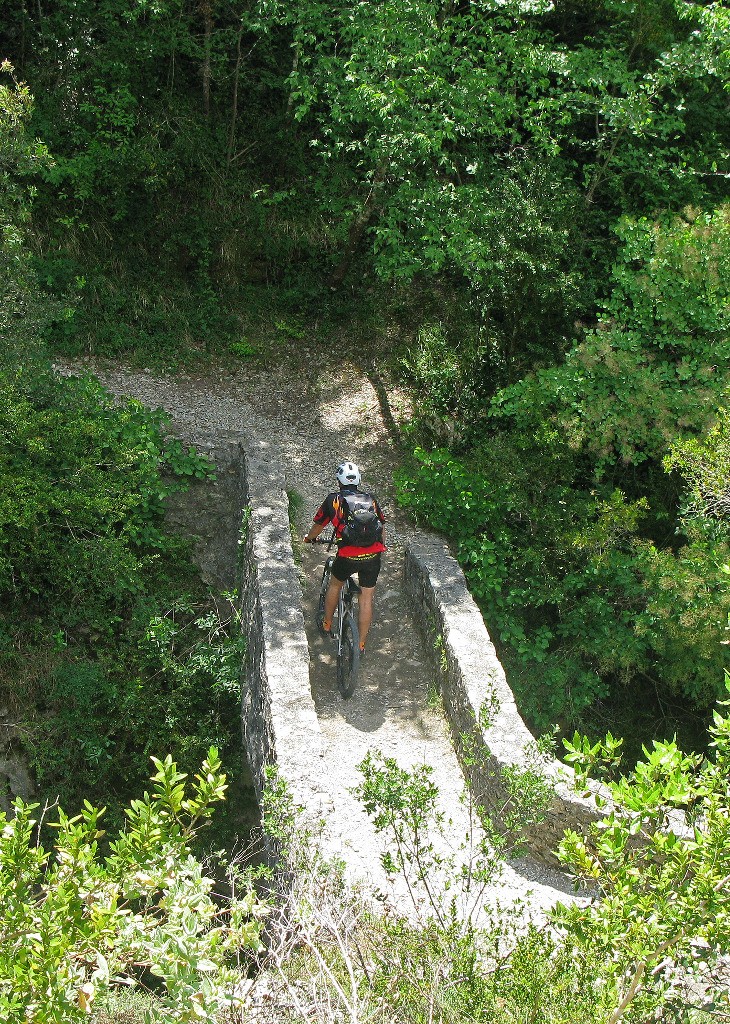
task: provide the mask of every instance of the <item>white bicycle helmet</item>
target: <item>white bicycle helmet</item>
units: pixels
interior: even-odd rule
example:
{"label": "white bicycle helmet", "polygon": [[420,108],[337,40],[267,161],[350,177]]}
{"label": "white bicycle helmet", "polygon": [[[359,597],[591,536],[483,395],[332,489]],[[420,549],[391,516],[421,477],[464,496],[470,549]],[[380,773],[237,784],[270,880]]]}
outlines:
{"label": "white bicycle helmet", "polygon": [[360,471],[357,465],[349,461],[341,463],[338,467],[336,474],[339,483],[344,486],[359,486],[361,479]]}

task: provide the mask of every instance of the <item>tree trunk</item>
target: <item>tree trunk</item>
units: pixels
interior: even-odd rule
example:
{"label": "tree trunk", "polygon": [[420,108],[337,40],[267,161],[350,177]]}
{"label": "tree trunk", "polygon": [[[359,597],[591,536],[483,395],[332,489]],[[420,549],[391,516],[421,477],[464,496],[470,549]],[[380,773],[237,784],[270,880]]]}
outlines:
{"label": "tree trunk", "polygon": [[347,239],[339,263],[331,272],[326,283],[328,287],[334,290],[340,287],[349,270],[360,243],[371,220],[381,206],[378,196],[385,177],[385,169],[387,161],[384,161],[377,170],[369,193],[363,205],[361,212],[355,217],[350,226]]}
{"label": "tree trunk", "polygon": [[213,26],[213,19],[212,12],[213,0],[200,0],[200,10],[203,18],[204,32],[204,48],[202,74],[203,108],[206,119],[210,116],[211,61]]}
{"label": "tree trunk", "polygon": [[227,166],[230,167],[233,157],[237,116],[240,67],[242,58],[241,51],[241,46],[243,31],[243,21],[239,29],[237,40],[232,103],[231,121],[229,134],[227,154]]}
{"label": "tree trunk", "polygon": [[328,287],[334,290],[340,287],[349,269],[360,242],[374,213],[374,204],[366,202],[363,210],[350,226],[347,241],[343,250],[340,261],[330,274],[326,282]]}
{"label": "tree trunk", "polygon": [[[298,68],[301,48],[300,43],[295,43],[291,74],[295,74]],[[291,116],[293,104],[293,93],[290,92],[287,102],[287,107],[286,109],[287,117]]]}

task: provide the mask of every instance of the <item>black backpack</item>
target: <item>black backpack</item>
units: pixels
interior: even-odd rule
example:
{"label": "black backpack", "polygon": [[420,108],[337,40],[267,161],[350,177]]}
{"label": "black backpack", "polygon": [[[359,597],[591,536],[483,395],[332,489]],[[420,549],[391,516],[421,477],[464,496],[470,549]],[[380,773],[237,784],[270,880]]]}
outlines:
{"label": "black backpack", "polygon": [[382,535],[382,524],[376,510],[375,502],[372,496],[365,492],[350,492],[340,494],[340,499],[342,503],[342,514],[345,524],[341,539],[342,544],[364,547],[368,547],[377,543]]}

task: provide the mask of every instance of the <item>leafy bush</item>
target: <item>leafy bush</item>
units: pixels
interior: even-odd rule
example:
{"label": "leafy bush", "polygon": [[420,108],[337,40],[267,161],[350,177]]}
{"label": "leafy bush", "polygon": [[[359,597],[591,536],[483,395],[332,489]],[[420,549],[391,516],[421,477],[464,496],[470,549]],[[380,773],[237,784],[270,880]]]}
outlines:
{"label": "leafy bush", "polygon": [[[140,592],[147,566],[175,546],[162,530],[164,499],[191,478],[205,479],[212,473],[208,461],[163,435],[164,414],[148,412],[136,401],[117,407],[109,394],[92,377],[64,379],[44,365],[0,366],[0,461],[5,487],[0,497],[0,595],[30,609],[43,604],[67,629],[81,622],[107,632]],[[171,471],[163,482],[162,471]]]}
{"label": "leafy bush", "polygon": [[647,500],[630,501],[617,489],[598,483],[588,492],[560,480],[559,470],[566,465],[560,453],[552,461],[555,473],[547,474],[551,453],[547,447],[526,451],[498,435],[491,450],[469,464],[442,451],[417,451],[415,462],[399,474],[399,500],[452,539],[471,588],[503,657],[513,689],[525,714],[541,731],[556,722],[570,726],[611,689],[618,693],[639,684],[643,674],[662,681],[668,692],[679,693],[700,709],[710,707],[718,695],[717,680],[727,660],[721,642],[730,601],[728,578],[720,569],[730,550],[726,536],[688,523],[686,540],[675,552],[640,536],[647,511]]}
{"label": "leafy bush", "polygon": [[[625,246],[615,271],[616,285],[599,325],[556,367],[539,370],[496,395],[490,407],[491,430],[484,434],[484,418],[473,430],[468,402],[453,411],[459,449],[416,450],[414,462],[400,474],[400,501],[450,537],[506,663],[510,681],[526,714],[541,730],[556,721],[569,725],[604,698],[620,698],[643,685],[707,711],[716,698],[727,651],[719,644],[730,603],[728,580],[720,568],[728,559],[730,540],[723,502],[722,468],[726,463],[724,417],[728,380],[727,265],[730,253],[727,209],[664,223],[625,222],[620,232]],[[682,499],[681,481],[662,472],[661,460],[668,470],[687,472],[693,501]],[[428,419],[423,433],[433,436]]]}
{"label": "leafy bush", "polygon": [[710,215],[687,211],[687,216],[664,221],[624,219],[616,228],[623,249],[613,269],[614,287],[597,326],[557,367],[540,370],[495,397],[492,413],[527,428],[547,419],[561,431],[569,447],[585,452],[593,461],[596,476],[611,472],[611,467],[662,459],[678,436],[699,434],[711,427],[728,384],[730,355],[730,207],[723,206]]}
{"label": "leafy bush", "polygon": [[[522,926],[521,908],[492,908],[487,889],[498,890],[502,866],[500,854],[514,848],[506,835],[501,838],[466,792],[462,798],[471,815],[465,838],[438,810],[439,795],[426,764],[408,771],[375,750],[361,765],[363,780],[357,791],[384,842],[382,862],[393,878],[395,892],[410,897],[410,913],[385,901],[383,914],[366,893],[348,883],[342,865],[325,860],[281,779],[269,780],[265,797],[264,830],[278,843],[281,890],[268,922],[269,946],[262,964],[268,1000],[276,1006],[292,1006],[292,1020],[316,1019],[324,1024],[341,1020],[385,1019],[400,1024],[466,1024],[475,1020],[545,1021],[549,1024],[594,1024],[596,1004],[595,981],[602,966],[585,951],[579,962],[577,948],[561,948],[543,931]],[[516,832],[531,822],[534,806],[531,784],[515,783]],[[542,808],[549,793],[543,781]]]}
{"label": "leafy bush", "polygon": [[35,280],[27,235],[33,196],[32,177],[52,162],[45,145],[31,136],[27,126],[33,112],[33,98],[27,86],[16,79],[13,67],[9,62],[3,60],[0,64],[0,335],[4,352],[17,352],[26,357],[37,352],[40,332],[47,324],[54,307],[40,292]]}
{"label": "leafy bush", "polygon": [[[191,772],[211,745],[216,746],[227,764],[234,764],[241,755],[239,713],[240,664],[245,642],[233,620],[222,618],[214,607],[179,605],[148,621],[123,625],[117,638],[96,637],[87,648],[74,642],[59,650],[43,674],[23,695],[15,697],[24,726],[23,746],[41,790],[75,811],[89,794],[106,802],[111,824],[119,822],[120,806],[143,782],[152,750],[170,751],[182,769]],[[227,810],[218,823],[225,832]]]}
{"label": "leafy bush", "polygon": [[121,984],[135,985],[147,970],[157,979],[162,989],[148,1007],[148,1021],[218,1020],[219,1013],[236,1003],[235,987],[242,975],[230,966],[231,956],[252,956],[260,947],[260,918],[263,908],[252,890],[225,900],[213,891],[215,882],[191,853],[191,842],[227,789],[217,752],[211,748],[190,790],[171,758],[156,760],[151,790],[126,809],[126,827],[109,843],[106,855],[101,853],[103,811],[86,802],[80,814],[71,818],[58,807],[53,852],[36,843],[37,806],[16,802],[12,819],[0,812],[0,889],[3,911],[0,921],[0,1015],[7,1020],[31,1019],[39,1024],[88,1020],[99,995]]}
{"label": "leafy bush", "polygon": [[[680,995],[685,978],[697,975],[707,992],[706,1007],[724,1013],[729,1004],[727,987],[711,971],[727,949],[730,936],[730,900],[727,883],[730,872],[730,818],[728,814],[727,772],[730,765],[730,719],[725,712],[727,701],[716,707],[710,728],[711,756],[687,755],[674,742],[654,743],[631,773],[616,778],[615,744],[597,745],[587,752],[566,743],[580,777],[594,773],[595,767],[608,763],[615,806],[584,837],[569,829],[560,847],[561,860],[596,890],[588,907],[557,905],[555,919],[572,944],[595,952],[604,963],[604,978],[616,992],[616,1008],[610,1020],[615,1021],[626,1014],[629,1019],[647,1019],[650,1008],[684,1002]],[[726,676],[726,689],[730,690],[730,677]]]}
{"label": "leafy bush", "polygon": [[[728,719],[718,709],[712,731],[715,757],[686,756],[673,743],[657,744],[629,776],[614,782],[618,806],[585,837],[568,831],[560,851],[566,865],[591,886],[577,901],[558,905],[543,922],[525,920],[525,907],[492,906],[488,898],[499,892],[500,860],[488,841],[474,845],[464,871],[452,870],[460,837],[439,810],[439,795],[426,765],[408,771],[374,751],[363,764],[359,795],[386,843],[382,859],[400,894],[411,893],[410,914],[402,914],[385,899],[385,913],[377,912],[364,893],[348,884],[341,865],[326,862],[280,781],[266,794],[272,808],[267,827],[280,845],[282,894],[269,920],[270,945],[262,965],[267,1003],[286,1009],[293,1021],[386,1020],[399,1024],[465,1024],[481,1019],[507,1024],[588,1024],[668,1020],[696,1024],[726,1010],[728,995],[721,974],[712,973],[728,942],[728,808],[727,775],[730,735]],[[575,741],[573,760],[581,786],[585,772],[600,762],[601,746]],[[478,822],[472,820],[460,852],[479,836]],[[606,744],[610,771],[615,772],[617,743]],[[677,820],[677,809],[687,812],[690,831]],[[517,786],[517,794],[531,803],[528,787]],[[517,818],[524,823],[523,803],[516,800]],[[707,1016],[698,1005],[700,991]]]}
{"label": "leafy bush", "polygon": [[23,727],[23,746],[43,792],[74,811],[89,794],[109,805],[111,820],[118,820],[119,805],[143,782],[150,753],[162,749],[172,752],[185,771],[194,767],[213,744],[229,759],[238,756],[238,671],[243,642],[232,609],[227,617],[206,597],[189,557],[188,544],[165,530],[164,511],[166,496],[212,474],[210,462],[164,433],[165,417],[131,401],[121,406],[91,377],[65,379],[41,362],[18,363],[11,359],[0,367],[0,462],[4,485],[0,493],[0,597],[10,610],[0,634],[0,688]]}

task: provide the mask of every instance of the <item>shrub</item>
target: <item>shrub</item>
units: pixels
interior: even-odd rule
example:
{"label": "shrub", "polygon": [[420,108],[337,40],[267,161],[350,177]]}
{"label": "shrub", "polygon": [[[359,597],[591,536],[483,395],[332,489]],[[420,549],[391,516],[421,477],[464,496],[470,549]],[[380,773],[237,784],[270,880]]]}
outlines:
{"label": "shrub", "polygon": [[58,808],[53,852],[35,842],[35,806],[17,800],[11,820],[0,812],[0,893],[3,909],[0,925],[0,1016],[7,1020],[31,1019],[39,1024],[88,1020],[98,995],[120,984],[136,984],[146,970],[161,983],[158,998],[148,1004],[148,1021],[217,1020],[220,1012],[236,1003],[236,986],[242,975],[228,965],[231,954],[245,957],[260,949],[258,918],[264,909],[251,889],[240,898],[223,899],[213,893],[214,881],[191,853],[190,843],[225,793],[226,783],[216,751],[211,749],[190,790],[171,758],[156,760],[151,790],[128,806],[126,828],[110,842],[106,855],[101,853],[103,811],[87,802],[79,815],[70,817]]}

